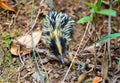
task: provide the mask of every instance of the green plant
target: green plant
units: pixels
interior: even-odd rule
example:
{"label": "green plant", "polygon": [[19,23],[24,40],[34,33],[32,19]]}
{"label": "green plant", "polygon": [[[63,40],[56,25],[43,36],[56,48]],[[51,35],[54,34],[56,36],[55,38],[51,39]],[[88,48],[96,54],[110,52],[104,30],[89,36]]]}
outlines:
{"label": "green plant", "polygon": [[13,33],[5,32],[2,33],[2,42],[5,47],[9,48],[11,43],[11,38],[15,38],[18,34],[18,30],[16,29],[14,29]]}
{"label": "green plant", "polygon": [[114,0],[114,2],[120,2],[120,0]]}
{"label": "green plant", "polygon": [[[5,61],[4,59],[5,64],[12,63],[12,55],[10,51],[9,51],[11,43],[11,38],[15,38],[18,34],[18,30],[16,29],[14,29],[13,33],[5,32],[2,33],[2,43],[5,48],[5,54],[6,52],[5,56],[6,54],[5,59]],[[2,62],[1,63],[2,65]],[[4,63],[3,62],[3,64],[4,64]]]}
{"label": "green plant", "polygon": [[[115,38],[120,37],[120,33],[113,33],[115,34],[111,34],[101,38],[101,39],[96,42],[97,43],[105,41],[103,40],[111,39]],[[120,59],[119,57],[118,63],[118,67],[120,67]]]}
{"label": "green plant", "polygon": [[97,41],[96,43],[98,43],[108,39],[112,39],[118,37],[120,37],[120,33],[113,33],[115,34],[111,34],[104,37]]}
{"label": "green plant", "polygon": [[[114,10],[112,10],[112,3],[111,5],[112,1],[110,1],[109,8],[111,9],[101,9],[102,7],[102,0],[98,0],[97,4],[89,3],[90,2],[85,2],[85,4],[89,6],[91,9],[90,11],[91,15],[90,16],[86,16],[82,18],[80,18],[77,22],[78,24],[82,24],[87,22],[90,21],[95,28],[96,29],[97,22],[99,21],[98,18],[99,15],[107,15],[108,17],[108,35],[104,37],[103,37],[99,40],[95,43],[97,43],[101,42],[105,40],[109,40],[107,41],[107,45],[108,55],[105,55],[103,58],[103,63],[102,61],[103,65],[102,63],[104,70],[103,68],[103,72],[106,72],[103,74],[103,78],[106,79],[107,77],[108,69],[108,65],[111,66],[111,59],[110,44],[110,40],[117,37],[120,37],[120,33],[117,33],[111,34],[111,16],[115,16],[114,17],[116,16],[116,11]],[[94,61],[95,59],[95,67],[97,62],[97,60],[96,56],[93,57],[95,57]],[[120,61],[119,60],[118,65],[120,65]],[[108,62],[109,60],[109,64]]]}
{"label": "green plant", "polygon": [[105,15],[112,16],[116,16],[116,11],[111,9],[104,9],[100,10],[102,4],[102,0],[98,0],[97,4],[95,6],[93,3],[85,2],[85,4],[92,8],[90,11],[93,15],[93,16],[86,16],[82,18],[80,18],[77,22],[78,24],[82,24],[88,22],[88,21],[92,21],[94,16],[94,15],[100,14]]}
{"label": "green plant", "polygon": [[2,42],[5,47],[9,48],[11,43],[10,37],[11,38],[9,33],[8,32],[4,32],[3,34],[2,32]]}
{"label": "green plant", "polygon": [[12,59],[13,59],[12,55],[10,51],[7,51],[5,58],[5,63],[8,63],[6,64],[11,63],[12,63]]}

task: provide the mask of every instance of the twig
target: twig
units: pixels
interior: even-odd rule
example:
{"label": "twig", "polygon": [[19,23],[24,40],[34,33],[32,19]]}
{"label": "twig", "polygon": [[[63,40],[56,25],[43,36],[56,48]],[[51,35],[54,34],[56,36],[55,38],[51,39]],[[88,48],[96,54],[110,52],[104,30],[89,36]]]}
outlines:
{"label": "twig", "polygon": [[61,83],[65,83],[64,82],[70,70],[75,59],[78,53],[84,39],[86,35],[90,22],[88,22],[86,28],[86,29],[83,36],[81,41],[75,54],[75,56],[74,56],[72,61],[64,77]]}
{"label": "twig", "polygon": [[[50,57],[51,58],[57,59],[53,54],[49,53],[49,51],[45,49],[42,49],[34,48],[34,50],[39,53],[43,53]],[[19,45],[31,50],[33,49],[33,47],[29,46],[26,45],[14,39],[11,39],[12,42]]]}
{"label": "twig", "polygon": [[[39,8],[38,13],[32,26],[31,27],[31,28],[28,32],[28,33],[32,31],[34,28],[37,22],[39,16],[41,12],[41,8]],[[44,1],[45,0],[43,0],[40,2],[40,7],[41,5]]]}
{"label": "twig", "polygon": [[[108,47],[107,45],[108,53],[109,63],[109,67],[111,67],[111,56],[110,43],[110,39],[107,40]],[[108,35],[112,34],[111,33],[111,16],[109,14],[108,21]],[[110,4],[109,2],[110,8],[111,10],[112,8],[112,0],[109,0]]]}
{"label": "twig", "polygon": [[18,82],[16,83],[20,83],[20,71],[18,74]]}
{"label": "twig", "polygon": [[95,52],[94,51],[95,46],[96,48],[102,46],[102,44],[101,43],[97,43],[87,47],[84,46],[86,45],[93,33],[95,29],[95,28],[96,27],[91,24],[91,27],[94,28],[94,30],[93,29],[89,37],[85,43],[86,44],[82,47],[86,47],[85,48],[83,49],[91,52]]}
{"label": "twig", "polygon": [[[48,56],[50,58],[48,59],[53,59],[58,60],[57,56],[56,58],[55,55],[49,52],[49,50],[45,49],[41,49],[34,47],[34,52],[35,51],[39,53],[42,53]],[[23,44],[20,42],[14,39],[11,39],[12,42],[19,45],[31,50],[33,49],[33,47],[28,46],[24,44]],[[71,62],[67,60],[69,59],[65,58],[65,63],[67,63],[67,64]]]}
{"label": "twig", "polygon": [[112,80],[113,83],[117,83],[117,82],[120,77],[120,75],[115,75]]}
{"label": "twig", "polygon": [[23,67],[24,65],[24,61],[23,61],[21,56],[20,53],[20,48],[18,48],[18,52],[19,58],[22,64]]}
{"label": "twig", "polygon": [[[48,51],[50,50],[44,49],[40,49],[36,47],[34,47],[34,52],[35,51],[38,53],[42,53],[46,55],[46,57],[47,55],[49,60],[54,59],[59,61],[59,59],[52,53]],[[28,46],[14,39],[11,39],[12,42],[19,45],[31,50],[33,49],[33,47]],[[68,58],[67,59],[67,55],[64,59],[65,63],[68,64],[72,61]],[[78,64],[82,63],[79,61],[74,61],[73,63]],[[75,54],[76,52],[71,53],[73,52],[70,53]],[[46,63],[47,60],[44,59]],[[82,52],[82,51],[81,50],[81,52]],[[43,60],[43,62],[44,62],[44,61]]]}

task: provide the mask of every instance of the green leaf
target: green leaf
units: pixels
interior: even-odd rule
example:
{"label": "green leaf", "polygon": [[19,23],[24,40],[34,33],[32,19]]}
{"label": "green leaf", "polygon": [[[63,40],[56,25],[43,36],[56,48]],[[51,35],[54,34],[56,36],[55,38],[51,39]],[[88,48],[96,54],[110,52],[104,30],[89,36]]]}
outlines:
{"label": "green leaf", "polygon": [[11,40],[9,39],[5,39],[7,40],[2,40],[2,41],[4,45],[4,46],[9,48],[11,43]]}
{"label": "green leaf", "polygon": [[94,9],[95,13],[97,10],[97,6],[92,3],[86,2],[84,2],[84,3],[93,9]]}
{"label": "green leaf", "polygon": [[10,63],[12,63],[13,58],[11,52],[9,51],[7,51],[5,58],[5,62]]}
{"label": "green leaf", "polygon": [[85,4],[92,8],[96,7],[93,3],[85,2],[83,3]]}
{"label": "green leaf", "polygon": [[120,0],[114,0],[114,2],[120,2]]}
{"label": "green leaf", "polygon": [[98,0],[97,4],[96,5],[98,10],[101,6],[102,2],[102,0]]}
{"label": "green leaf", "polygon": [[118,60],[118,67],[120,67],[120,57]]}
{"label": "green leaf", "polygon": [[98,43],[108,39],[112,39],[118,37],[120,37],[120,33],[113,33],[115,34],[111,34],[104,37],[97,41],[96,43]]}
{"label": "green leaf", "polygon": [[87,22],[91,20],[91,17],[90,16],[86,16],[82,18],[77,21],[78,24],[82,24]]}
{"label": "green leaf", "polygon": [[93,8],[91,10],[90,8],[90,12],[94,14],[95,12]]}
{"label": "green leaf", "polygon": [[105,9],[98,11],[95,13],[106,15],[112,16],[116,16],[116,11],[111,9]]}

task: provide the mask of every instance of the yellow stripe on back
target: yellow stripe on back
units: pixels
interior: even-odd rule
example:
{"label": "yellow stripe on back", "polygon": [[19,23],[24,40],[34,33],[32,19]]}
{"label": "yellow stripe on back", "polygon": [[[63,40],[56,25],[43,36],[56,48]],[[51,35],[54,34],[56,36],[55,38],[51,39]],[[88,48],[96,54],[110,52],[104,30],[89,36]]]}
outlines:
{"label": "yellow stripe on back", "polygon": [[59,39],[61,36],[60,37],[60,33],[57,29],[53,32],[54,34],[54,36],[56,40],[56,44],[59,52],[60,54],[61,56],[62,54],[62,49],[61,44]]}

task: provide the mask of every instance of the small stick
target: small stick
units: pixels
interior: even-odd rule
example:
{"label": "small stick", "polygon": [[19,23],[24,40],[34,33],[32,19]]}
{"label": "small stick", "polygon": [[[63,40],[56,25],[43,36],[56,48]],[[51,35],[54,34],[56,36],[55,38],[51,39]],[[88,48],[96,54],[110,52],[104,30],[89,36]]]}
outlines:
{"label": "small stick", "polygon": [[[45,49],[41,49],[34,47],[34,50],[39,53],[47,54],[46,55],[50,58],[48,59],[53,59],[58,60],[57,56],[56,58],[54,54],[53,56],[53,54],[48,51],[50,50]],[[14,39],[11,39],[12,42],[19,45],[31,50],[33,49],[33,47],[28,46]],[[64,61],[65,59],[65,63],[70,63],[70,61],[67,61],[69,60],[65,58]]]}

